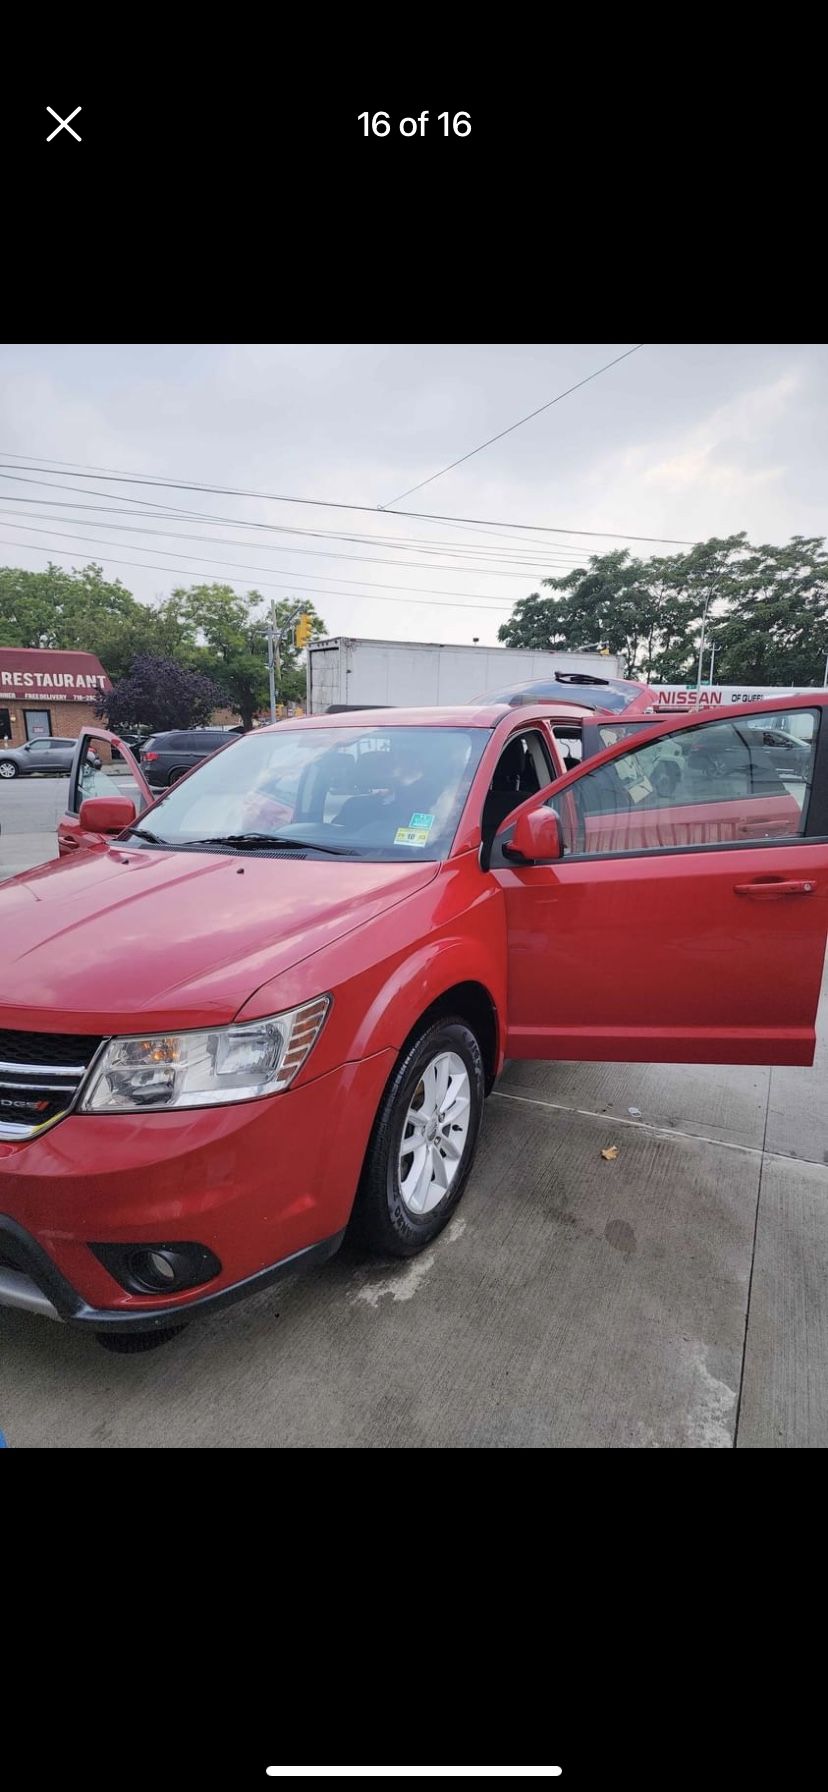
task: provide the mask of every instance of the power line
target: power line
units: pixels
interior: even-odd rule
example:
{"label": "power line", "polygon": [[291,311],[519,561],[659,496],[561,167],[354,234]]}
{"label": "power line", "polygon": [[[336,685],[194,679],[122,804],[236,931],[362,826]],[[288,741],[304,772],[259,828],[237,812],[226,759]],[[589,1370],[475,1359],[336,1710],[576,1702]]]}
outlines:
{"label": "power line", "polygon": [[[51,466],[29,464],[25,469],[30,473],[47,471],[59,472],[66,468],[76,468],[67,476],[78,477],[83,469],[81,463],[55,462]],[[271,499],[269,495],[242,491],[237,488],[204,488],[194,485],[190,489],[209,489],[224,492],[228,495],[253,496],[262,496],[271,501],[306,503],[315,503],[311,500],[301,499]],[[475,533],[489,536],[495,541],[512,543],[512,536],[499,534],[494,529],[478,524],[472,524]],[[116,470],[106,468],[100,469],[93,465],[84,469],[104,476],[108,475],[114,482],[128,482],[130,475],[119,475]],[[554,544],[554,552],[568,555],[581,552],[574,543],[562,542]],[[424,518],[435,521],[442,527],[447,527],[457,532],[458,525],[450,518]],[[421,520],[416,513],[388,511],[389,515],[399,515],[411,520]],[[297,528],[291,529],[284,525],[270,525],[274,528],[281,527],[286,533],[311,533]],[[33,461],[33,457],[18,456],[11,454],[8,458],[24,463]],[[363,509],[373,516],[377,515],[375,507],[359,507],[341,506],[347,508]],[[156,483],[163,486],[166,482],[159,478],[148,476],[146,483]],[[468,541],[468,544],[458,544],[459,548],[468,545],[469,551],[477,548],[477,542]],[[58,489],[70,492],[81,489],[73,486],[63,486]],[[405,539],[420,545],[416,538],[409,537]],[[247,526],[243,519],[239,519],[238,526]],[[371,536],[372,540],[382,540],[387,538]],[[350,539],[350,537],[336,535],[337,539]],[[548,544],[544,543],[545,552],[550,552]],[[27,483],[46,483],[41,481],[32,480]],[[0,466],[7,464],[0,461]],[[328,531],[332,536],[335,531]],[[107,494],[99,493],[102,497]]]}
{"label": "power line", "polygon": [[[138,507],[141,515],[172,522],[177,518],[283,535],[298,534],[314,539],[346,539],[372,546],[377,538],[360,536],[341,536],[335,531],[302,530],[253,520],[219,516],[194,510],[150,504],[147,500],[127,498],[122,503]],[[75,497],[76,490],[84,496],[107,498],[108,494],[85,488],[65,487],[41,480],[23,480],[66,494],[59,500],[18,497],[19,503],[41,507],[67,502],[71,496],[73,509],[98,511],[103,515],[135,515],[135,510],[123,511],[110,503],[95,505],[79,503]],[[511,576],[509,568],[525,573],[529,570],[538,578],[543,575],[537,570],[541,555],[539,551],[533,555],[503,556],[503,570],[484,565],[467,564],[458,569],[482,576]],[[318,554],[339,559],[364,559],[373,564],[374,556],[349,555],[330,551],[286,547],[269,550],[301,554]],[[452,544],[437,543],[432,546],[414,544],[419,552],[438,552],[468,555],[469,551]],[[547,563],[571,564],[569,556],[563,562],[558,549],[544,549]],[[380,564],[413,565],[410,561],[376,561]],[[434,562],[435,570],[455,570],[444,563]],[[18,483],[17,476],[0,473],[0,478]],[[573,560],[576,565],[582,562],[583,556],[576,555]],[[412,551],[404,546],[403,551]]]}
{"label": "power line", "polygon": [[[453,600],[440,600],[393,598],[385,597],[368,600],[414,605],[418,607],[457,608],[473,609],[480,616],[489,613],[488,609],[478,601],[469,603]],[[140,562],[107,554],[101,558],[101,564],[127,565],[147,570],[161,570],[183,576],[183,569],[170,567],[159,563]],[[75,556],[70,551],[53,549],[39,544],[23,543],[0,537],[2,545],[27,548],[34,552],[53,553],[59,558],[73,560]],[[280,581],[270,579],[258,581],[264,588],[289,589],[298,596],[306,595],[312,598],[312,593],[303,593],[299,588],[303,582],[296,580]],[[489,600],[490,608],[512,609],[512,600]],[[356,593],[331,593],[332,596],[346,595],[353,602],[369,594],[361,590]],[[227,575],[224,582],[231,584],[248,585],[250,581]],[[198,561],[200,555],[180,557]],[[192,576],[202,577],[206,575],[196,573]]]}
{"label": "power line", "polygon": [[[315,499],[191,481],[169,480],[158,476],[140,475],[111,470],[95,475],[110,482],[135,484],[170,489],[201,491],[211,494],[259,498],[272,502],[288,503],[313,507],[355,511],[377,516],[376,506]],[[527,532],[582,536],[587,538],[638,541],[647,543],[693,547],[699,544],[695,539],[656,537],[619,531],[583,529],[559,526],[512,522],[495,519],[449,515],[440,513],[398,512],[390,505],[383,507],[385,514],[396,514],[408,519],[485,526]],[[58,471],[74,463],[41,466],[40,471]],[[270,527],[265,524],[255,525],[239,522],[237,526]],[[8,460],[24,458],[6,451]],[[182,514],[205,517],[205,513],[178,512]],[[106,494],[97,492],[91,495],[102,496]],[[46,481],[26,481],[42,484]],[[65,490],[82,489],[60,487]],[[30,461],[39,457],[28,456]]]}
{"label": "power line", "polygon": [[[438,588],[391,584],[366,580],[353,581],[341,577],[321,574],[314,571],[313,584],[323,583],[355,587],[353,592],[335,592],[330,595],[352,596],[364,592],[378,591],[421,592],[426,593],[432,590],[434,595],[450,598],[470,598],[484,609],[488,606],[499,608],[507,607],[512,600],[498,600],[487,595],[480,595],[472,592],[450,591]],[[28,533],[56,535],[60,538],[83,541],[106,548],[127,545],[140,552],[161,551],[156,544],[145,549],[139,544],[102,541],[98,538],[85,535],[70,534],[56,529],[42,530],[28,523],[25,519],[13,525]],[[210,565],[247,567],[248,563],[228,562],[197,554],[177,555],[174,550],[167,550],[173,558],[198,559]],[[162,539],[188,539],[197,541],[206,540],[209,546],[224,538],[204,538],[196,536],[189,536],[179,531],[173,531],[168,535],[162,533]],[[142,530],[130,530],[127,525],[115,525],[99,524],[95,526],[118,528],[123,532],[132,533],[142,533]],[[17,518],[21,516],[21,512],[0,508],[0,517]],[[270,572],[275,569],[249,566],[249,572]],[[75,522],[76,518],[60,518],[42,520],[66,521]],[[226,545],[245,545],[229,541]],[[146,531],[154,535],[156,531]],[[19,545],[37,545],[35,544],[15,544]],[[289,569],[281,569],[287,573]]]}
{"label": "power line", "polygon": [[[398,546],[404,552],[428,555],[447,553],[468,562],[474,554],[479,563],[462,569],[486,573],[485,557],[520,571],[537,566],[540,554],[497,548],[432,539],[424,542],[411,537],[380,536],[324,529],[306,529],[288,525],[264,523],[248,519],[216,516],[212,514],[159,505],[140,499],[122,498],[122,503],[134,507],[128,511],[110,502],[109,495],[85,488],[57,485],[50,481],[31,479],[20,480],[19,476],[0,473],[0,478],[16,483],[22,482],[56,490],[66,495],[57,500],[17,497],[19,503],[41,507],[69,504],[76,510],[97,510],[103,515],[135,515],[135,505],[141,514],[169,522],[179,516],[211,525],[221,525],[313,539],[340,541],[372,547],[386,545]],[[543,559],[564,564],[582,561],[583,556],[567,543],[543,548]],[[107,502],[99,506],[77,503],[76,494],[105,498]]]}
{"label": "power line", "polygon": [[[293,546],[284,548],[270,547],[271,552],[292,556],[331,558],[352,563],[366,563],[370,566],[378,565],[398,567],[409,570],[414,569],[410,561],[380,556],[344,554],[340,551],[303,548]],[[495,577],[510,579],[514,585],[519,577],[530,582],[533,577],[539,581],[543,578],[542,572],[532,573],[528,568],[521,572],[496,568],[487,569],[463,567],[456,568],[436,561],[429,570],[458,572],[473,576],[490,578]]]}
{"label": "power line", "polygon": [[[497,577],[510,579],[513,583],[520,579],[540,581],[544,575],[537,562],[532,560],[512,568],[453,565],[436,561],[426,568],[408,560],[365,554],[346,554],[340,551],[287,546],[279,547],[267,543],[268,551],[284,555],[332,558],[341,561],[393,566],[409,570],[434,570],[486,578]],[[74,507],[79,510],[102,510],[106,516],[114,513],[110,508],[79,504]],[[55,504],[53,500],[38,500],[20,499],[19,502],[39,505],[48,503]],[[175,513],[163,513],[159,520],[175,521]],[[185,513],[180,514],[203,520],[203,512]],[[219,519],[233,526],[234,519],[226,519]],[[147,531],[163,535],[167,533],[163,531]],[[267,525],[249,525],[253,527],[270,527]],[[74,517],[67,520],[83,520]],[[152,515],[160,515],[155,510]]]}
{"label": "power line", "polygon": [[[396,504],[465,462],[514,431],[576,391],[643,347],[643,344],[639,344],[578,382],[538,408],[437,472],[393,499],[390,504]],[[378,510],[385,510],[387,506],[379,505]]]}
{"label": "power line", "polygon": [[[138,541],[100,541],[100,536],[81,536],[67,529],[37,529],[30,523],[24,521],[13,526],[32,536],[57,536],[58,541],[88,541],[91,547],[109,548],[132,547],[137,554],[155,554],[161,550],[155,546],[143,548]],[[166,548],[169,558],[202,561],[209,566],[235,566],[250,573],[273,571],[272,566],[249,566],[246,561],[223,561],[207,554],[176,554],[175,548]],[[476,591],[436,591],[433,597],[469,597],[485,612],[488,605],[496,609],[509,609],[513,600],[496,597],[477,597]],[[371,591],[371,585],[357,579],[324,579],[323,573],[314,573],[314,581],[326,584],[353,584],[358,591]],[[426,584],[378,584],[375,590],[394,591],[428,591]],[[199,541],[199,536],[171,536],[182,541]],[[335,591],[331,597],[352,597],[350,591]],[[0,516],[17,516],[21,513],[0,509]],[[38,547],[38,543],[10,543],[19,547]],[[143,561],[124,562],[142,567]],[[76,521],[71,518],[56,518],[57,521]],[[167,572],[176,572],[175,566],[168,566]],[[298,584],[299,579],[289,579],[289,584]],[[287,566],[282,567],[283,572],[287,572]],[[235,543],[229,543],[229,547],[235,547]]]}
{"label": "power line", "polygon": [[[111,531],[152,536],[161,542],[171,539],[182,539],[210,545],[228,545],[245,550],[252,548],[288,556],[295,553],[309,553],[315,551],[289,546],[278,546],[266,541],[248,542],[230,538],[188,532],[177,527],[162,530],[124,522],[108,522],[106,517],[125,513],[131,520],[135,512],[120,513],[114,509],[106,509],[101,517],[96,506],[77,506],[79,510],[88,509],[96,512],[96,526]],[[525,562],[506,562],[506,569],[516,581],[540,577],[537,560],[529,559]],[[502,567],[468,565],[457,563],[439,568],[455,574],[486,578],[494,571],[500,572]],[[51,523],[84,523],[87,518],[54,510],[42,511],[37,500],[21,500],[38,504],[37,515],[39,520]],[[26,522],[30,513],[11,507],[0,507],[0,514]],[[389,562],[418,572],[434,570],[432,565],[406,561]],[[369,565],[385,563],[372,556],[348,556],[337,553],[330,556],[336,559],[364,558]],[[550,559],[546,564],[564,571],[571,570],[569,562],[558,563]],[[574,570],[584,565],[582,560],[574,562]],[[158,520],[173,522],[171,517]]]}

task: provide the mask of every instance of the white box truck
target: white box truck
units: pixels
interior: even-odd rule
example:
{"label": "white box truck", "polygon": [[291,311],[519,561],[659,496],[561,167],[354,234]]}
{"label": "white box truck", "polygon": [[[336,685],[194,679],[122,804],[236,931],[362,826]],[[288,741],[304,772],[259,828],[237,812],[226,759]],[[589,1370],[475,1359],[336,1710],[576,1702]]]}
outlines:
{"label": "white box truck", "polygon": [[583,652],[560,652],[341,637],[310,642],[307,661],[307,708],[309,714],[323,714],[334,708],[409,707],[463,703],[512,683],[552,677],[559,671],[608,678],[624,678],[624,660],[617,655]]}

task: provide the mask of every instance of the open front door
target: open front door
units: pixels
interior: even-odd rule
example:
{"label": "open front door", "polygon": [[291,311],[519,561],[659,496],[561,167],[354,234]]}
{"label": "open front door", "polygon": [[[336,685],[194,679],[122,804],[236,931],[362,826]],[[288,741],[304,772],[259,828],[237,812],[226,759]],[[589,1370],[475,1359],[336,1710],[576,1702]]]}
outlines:
{"label": "open front door", "polygon": [[100,728],[88,728],[79,736],[70,774],[67,808],[58,826],[59,853],[63,857],[82,848],[100,849],[108,844],[109,836],[82,828],[80,820],[81,804],[89,797],[125,797],[133,802],[136,816],[141,814],[155,799],[133,754],[117,735]]}
{"label": "open front door", "polygon": [[529,863],[509,858],[515,815],[496,836],[490,868],[505,893],[508,944],[508,1057],[809,1065],[813,1059],[828,917],[828,697],[816,691],[811,698],[782,700],[662,727],[602,755],[546,793],[545,802],[559,813],[563,854],[552,862]]}

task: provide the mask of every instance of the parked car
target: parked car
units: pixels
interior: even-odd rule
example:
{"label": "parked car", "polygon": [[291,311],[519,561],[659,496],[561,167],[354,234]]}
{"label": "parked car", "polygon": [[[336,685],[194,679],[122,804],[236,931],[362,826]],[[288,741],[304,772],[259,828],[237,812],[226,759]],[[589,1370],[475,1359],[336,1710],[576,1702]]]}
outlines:
{"label": "parked car", "polygon": [[810,754],[807,744],[791,733],[776,728],[768,727],[754,719],[749,725],[753,731],[758,732],[767,756],[783,775],[798,778],[806,777],[810,761]]}
{"label": "parked car", "polygon": [[[114,1348],[146,1348],[186,1322],[333,1254],[350,1226],[381,1255],[408,1259],[432,1242],[457,1208],[472,1167],[485,1103],[506,1058],[810,1065],[828,924],[828,691],[662,721],[617,742],[565,773],[554,731],[562,706],[480,707],[310,717],[252,733],[155,802],[139,769],[139,802],[116,793],[84,798],[82,774],[69,824],[97,846],[11,879],[0,887],[0,1302],[88,1328]],[[794,790],[768,759],[752,717],[781,732],[793,717],[806,733],[810,773]],[[266,826],[257,807],[269,795],[290,817]],[[678,768],[665,793],[659,767]]]}
{"label": "parked car", "polygon": [[[141,732],[127,732],[117,738],[134,753],[138,754],[143,746],[151,739],[151,731],[145,730]],[[119,747],[113,747],[113,753],[116,758],[122,757]]]}
{"label": "parked car", "polygon": [[140,762],[151,788],[158,790],[173,784],[191,768],[245,731],[241,727],[223,728],[206,728],[158,732],[150,736],[140,748]]}
{"label": "parked car", "polygon": [[77,743],[74,738],[52,737],[38,737],[17,748],[0,748],[0,778],[10,780],[19,776],[43,775],[66,776],[70,770]]}

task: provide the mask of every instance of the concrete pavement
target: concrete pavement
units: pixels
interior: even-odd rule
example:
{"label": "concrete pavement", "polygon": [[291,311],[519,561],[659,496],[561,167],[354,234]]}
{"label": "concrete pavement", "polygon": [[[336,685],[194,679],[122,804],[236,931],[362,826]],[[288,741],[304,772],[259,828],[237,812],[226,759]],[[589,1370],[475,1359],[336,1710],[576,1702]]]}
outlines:
{"label": "concrete pavement", "polygon": [[[0,1313],[0,1424],[11,1447],[244,1446],[286,1447],[825,1447],[828,1439],[828,1004],[824,998],[817,1063],[812,1071],[637,1065],[511,1064],[488,1104],[478,1163],[456,1218],[431,1249],[409,1265],[367,1261],[347,1248],[327,1266],[198,1325],[156,1353],[127,1359],[106,1354],[91,1339],[26,1314]],[[6,852],[6,797],[0,788],[0,854]],[[608,1144],[619,1148],[614,1162],[600,1156]]]}

